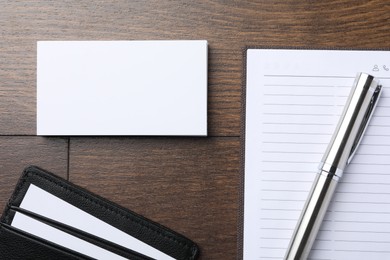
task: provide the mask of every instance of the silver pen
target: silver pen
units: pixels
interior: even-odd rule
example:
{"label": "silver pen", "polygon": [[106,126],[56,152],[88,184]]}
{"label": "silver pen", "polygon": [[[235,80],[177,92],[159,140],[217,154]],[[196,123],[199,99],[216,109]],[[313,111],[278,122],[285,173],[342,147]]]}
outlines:
{"label": "silver pen", "polygon": [[372,75],[363,73],[359,73],[356,78],[353,86],[335,131],[320,164],[319,169],[308,197],[294,232],[284,259],[287,260],[303,260],[307,259],[320,227],[339,180],[341,177],[345,168],[350,162],[356,151],[375,108],[381,93],[381,87]]}

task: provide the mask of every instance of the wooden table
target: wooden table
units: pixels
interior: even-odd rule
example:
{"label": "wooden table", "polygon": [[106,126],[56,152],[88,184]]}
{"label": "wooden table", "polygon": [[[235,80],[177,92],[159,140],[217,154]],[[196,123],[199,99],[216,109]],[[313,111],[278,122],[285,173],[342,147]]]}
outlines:
{"label": "wooden table", "polygon": [[[346,0],[326,1],[173,1],[163,0],[147,1],[135,0],[101,1],[82,0],[44,1],[40,0],[20,1],[0,1],[0,208],[4,207],[24,167],[32,163],[66,178],[75,183],[173,229],[198,243],[201,249],[201,259],[235,259],[240,256],[237,247],[240,200],[240,178],[241,92],[244,63],[243,52],[245,46],[255,46],[323,48],[390,48],[390,6],[388,1],[350,1]],[[208,116],[209,137],[204,138],[186,137],[36,137],[36,40],[158,40],[162,39],[205,39],[209,41]]]}

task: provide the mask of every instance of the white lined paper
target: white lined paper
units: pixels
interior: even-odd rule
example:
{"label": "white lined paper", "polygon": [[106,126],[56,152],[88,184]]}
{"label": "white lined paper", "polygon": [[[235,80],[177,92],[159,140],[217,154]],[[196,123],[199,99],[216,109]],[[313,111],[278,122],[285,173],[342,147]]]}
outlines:
{"label": "white lined paper", "polygon": [[[390,96],[390,72],[385,70],[383,66],[390,67],[390,53],[383,51],[262,50],[253,48],[247,52],[246,120],[245,149],[244,242],[244,259],[282,259],[316,173],[318,165],[334,130],[356,75],[360,71],[370,73],[377,77],[383,86],[383,93],[369,127],[351,164],[347,168],[326,216],[311,253],[308,259],[386,259],[390,257]],[[371,71],[376,64],[381,71]]]}

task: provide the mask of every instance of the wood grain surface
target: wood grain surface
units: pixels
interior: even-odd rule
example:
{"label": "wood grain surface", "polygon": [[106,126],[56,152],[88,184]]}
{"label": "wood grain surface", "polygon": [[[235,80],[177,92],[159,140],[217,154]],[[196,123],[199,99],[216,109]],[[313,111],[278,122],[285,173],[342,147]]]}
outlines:
{"label": "wood grain surface", "polygon": [[99,194],[123,206],[175,230],[191,239],[200,245],[204,259],[223,259],[227,256],[232,257],[236,254],[236,238],[238,207],[238,187],[237,176],[239,161],[239,138],[211,138],[84,138],[72,139],[70,145],[70,181],[80,184],[89,190]]}
{"label": "wood grain surface", "polygon": [[[389,48],[390,32],[390,2],[381,0],[365,1],[340,0],[322,1],[265,0],[261,1],[205,0],[199,1],[153,0],[115,0],[10,1],[0,0],[0,205],[4,206],[23,168],[30,164],[35,164],[69,179],[73,182],[165,225],[189,237],[199,244],[202,254],[201,259],[236,259],[239,255],[237,248],[237,229],[239,202],[240,172],[241,88],[244,69],[243,51],[246,46],[325,48]],[[205,39],[209,41],[208,80],[208,116],[209,138],[182,138],[102,137],[90,138],[56,137],[50,138],[36,137],[36,40],[165,40],[169,39]]]}
{"label": "wood grain surface", "polygon": [[7,202],[10,197],[15,186],[25,167],[29,165],[35,165],[49,170],[64,178],[67,178],[68,166],[68,140],[64,138],[54,138],[7,136],[0,136],[0,209],[3,210]]}

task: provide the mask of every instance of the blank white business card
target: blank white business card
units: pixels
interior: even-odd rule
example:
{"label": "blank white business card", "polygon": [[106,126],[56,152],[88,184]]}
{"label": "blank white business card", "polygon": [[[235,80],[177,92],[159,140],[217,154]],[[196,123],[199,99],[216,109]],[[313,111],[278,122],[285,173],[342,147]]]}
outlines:
{"label": "blank white business card", "polygon": [[79,136],[90,135],[105,135],[178,136],[207,136],[207,40],[194,41],[38,41],[37,46],[37,135],[50,136],[75,135]]}

